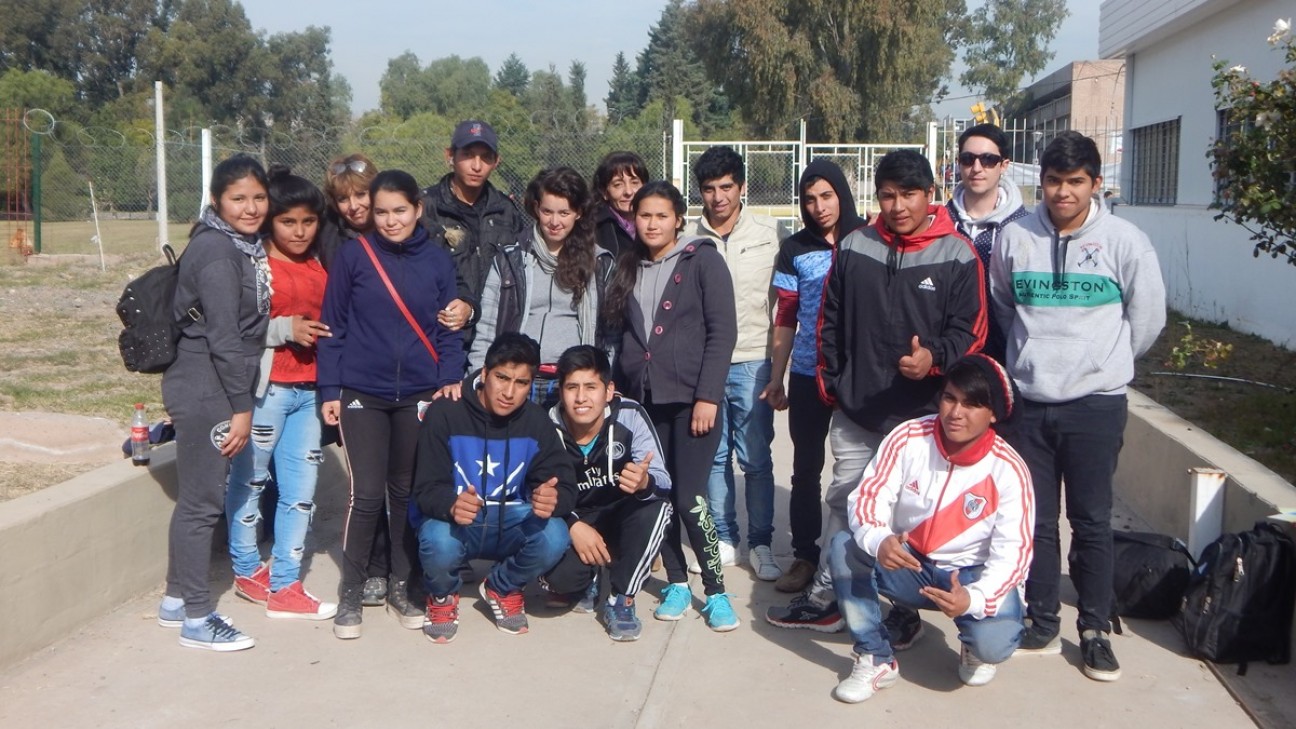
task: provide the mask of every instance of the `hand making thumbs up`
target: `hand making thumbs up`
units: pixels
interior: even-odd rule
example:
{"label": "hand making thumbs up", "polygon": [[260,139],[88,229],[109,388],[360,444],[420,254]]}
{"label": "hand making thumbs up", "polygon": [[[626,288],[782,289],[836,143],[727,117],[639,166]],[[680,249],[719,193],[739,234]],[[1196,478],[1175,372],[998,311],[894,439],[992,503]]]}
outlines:
{"label": "hand making thumbs up", "polygon": [[649,466],[655,455],[654,451],[649,451],[641,462],[637,463],[632,461],[625,466],[618,476],[618,487],[627,494],[633,494],[648,487],[650,482],[649,473]]}
{"label": "hand making thumbs up", "polygon": [[928,376],[931,370],[933,362],[931,351],[921,345],[918,335],[913,335],[911,342],[911,353],[899,358],[898,367],[901,374],[907,378],[915,380],[920,380]]}
{"label": "hand making thumbs up", "polygon": [[558,503],[557,480],[556,476],[550,478],[532,490],[530,500],[533,513],[537,517],[546,519],[551,517]]}
{"label": "hand making thumbs up", "polygon": [[467,525],[474,521],[482,506],[483,502],[472,485],[468,485],[465,491],[459,493],[451,509],[451,515],[456,524]]}

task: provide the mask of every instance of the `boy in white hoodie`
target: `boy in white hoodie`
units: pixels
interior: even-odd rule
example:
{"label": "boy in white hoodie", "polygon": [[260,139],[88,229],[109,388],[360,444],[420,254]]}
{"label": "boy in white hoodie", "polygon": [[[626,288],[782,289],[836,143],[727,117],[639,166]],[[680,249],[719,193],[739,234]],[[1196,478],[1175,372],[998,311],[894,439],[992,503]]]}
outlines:
{"label": "boy in white hoodie", "polygon": [[1026,590],[1028,625],[1017,653],[1058,654],[1060,561],[1059,530],[1061,483],[1066,482],[1066,509],[1072,532],[1070,574],[1078,595],[1078,623],[1084,674],[1094,680],[1117,681],[1121,672],[1108,639],[1112,609],[1112,480],[1127,418],[1126,388],[1134,375],[1134,360],[1149,349],[1165,324],[1165,292],[1157,257],[1146,235],[1128,222],[1112,215],[1097,196],[1102,186],[1100,155],[1092,139],[1068,130],[1050,142],[1040,161],[1044,201],[1033,214],[1007,227],[991,258],[990,279],[995,312],[1007,336],[1006,366],[1023,395],[1021,422],[1009,441],[1029,465],[1036,493],[1035,551]]}

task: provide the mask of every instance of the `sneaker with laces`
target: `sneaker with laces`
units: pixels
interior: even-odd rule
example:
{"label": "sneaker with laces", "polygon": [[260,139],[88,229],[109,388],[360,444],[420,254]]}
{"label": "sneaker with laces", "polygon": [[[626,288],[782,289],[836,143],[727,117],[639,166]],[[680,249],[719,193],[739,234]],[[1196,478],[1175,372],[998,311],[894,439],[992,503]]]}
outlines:
{"label": "sneaker with laces", "polygon": [[432,643],[443,644],[451,642],[457,634],[459,622],[459,597],[457,593],[445,596],[427,598],[425,620],[422,626],[422,632]]}
{"label": "sneaker with laces", "polygon": [[516,635],[528,632],[528,623],[525,608],[523,594],[520,590],[504,594],[499,593],[487,585],[488,580],[482,580],[479,587],[479,593],[491,608],[497,629],[503,632]]}
{"label": "sneaker with laces", "polygon": [[157,621],[159,626],[166,628],[181,628],[186,615],[183,604],[173,610],[168,610],[164,605],[160,604],[157,611]]}
{"label": "sneaker with laces", "polygon": [[898,663],[894,659],[884,663],[877,663],[875,656],[855,654],[851,674],[837,685],[832,693],[835,699],[847,703],[860,703],[872,697],[876,691],[893,686],[899,679]]}
{"label": "sneaker with laces", "polygon": [[986,685],[994,678],[997,672],[997,665],[983,662],[974,655],[966,644],[962,644],[958,672],[959,678],[964,684],[970,687],[977,687]]}
{"label": "sneaker with laces", "polygon": [[224,652],[248,649],[255,645],[254,639],[235,628],[227,618],[214,612],[207,616],[199,626],[192,627],[186,622],[181,625],[179,641],[180,646]]}
{"label": "sneaker with laces", "polygon": [[411,630],[418,630],[423,626],[424,612],[410,598],[408,581],[391,578],[388,582],[387,604],[386,611],[397,619],[402,627]]}
{"label": "sneaker with laces", "polygon": [[380,577],[369,577],[364,584],[362,594],[362,606],[367,607],[380,607],[385,605],[388,591],[388,582],[386,578]]}
{"label": "sneaker with laces", "polygon": [[336,615],[338,607],[335,603],[322,602],[305,590],[302,583],[299,579],[281,590],[271,592],[267,603],[266,614],[268,618],[284,619],[324,620],[332,618]]}
{"label": "sneaker with laces", "polygon": [[691,590],[687,584],[671,583],[662,592],[662,601],[653,614],[655,619],[663,621],[677,621],[681,619],[691,604],[692,598]]}
{"label": "sneaker with laces", "polygon": [[786,607],[770,607],[765,614],[767,622],[777,627],[792,629],[805,629],[827,633],[835,633],[845,628],[845,622],[839,611],[836,600],[821,601],[816,599],[807,590],[792,600]]}
{"label": "sneaker with laces", "polygon": [[918,611],[897,605],[893,605],[883,623],[887,631],[892,649],[897,652],[908,650],[923,634],[924,630],[923,623]]}
{"label": "sneaker with laces", "polygon": [[724,593],[717,593],[707,597],[706,603],[702,609],[702,613],[705,617],[708,627],[715,632],[729,632],[739,627],[740,621],[733,609],[728,594]]}
{"label": "sneaker with laces", "polygon": [[576,613],[588,614],[595,612],[600,591],[600,586],[597,573],[583,594],[581,594],[572,607],[572,611]]}
{"label": "sneaker with laces", "polygon": [[798,558],[794,560],[790,568],[777,579],[774,586],[777,591],[788,593],[800,593],[813,581],[816,565],[810,561]]}
{"label": "sneaker with laces", "polygon": [[605,603],[603,615],[607,633],[613,641],[622,642],[629,642],[638,640],[641,634],[642,624],[636,615],[633,597],[622,595],[616,595],[612,602]]}
{"label": "sneaker with laces", "polygon": [[766,545],[757,545],[749,550],[749,562],[757,578],[763,581],[774,581],[780,578],[783,573],[775,561],[770,546]]}
{"label": "sneaker with laces", "polygon": [[235,575],[234,582],[235,593],[241,597],[259,605],[266,605],[270,594],[270,579],[269,566],[262,563],[251,576],[243,576]]}
{"label": "sneaker with laces", "polygon": [[1081,650],[1084,675],[1094,680],[1106,682],[1117,681],[1121,675],[1121,670],[1112,650],[1109,639],[1101,632],[1093,630],[1084,630],[1081,634]]}
{"label": "sneaker with laces", "polygon": [[[735,566],[737,562],[737,550],[736,546],[727,542],[721,541],[718,544],[718,551],[721,561],[721,568],[726,567]],[[694,560],[695,558],[691,556],[688,567],[688,571],[693,574],[701,574],[701,569],[700,564]]]}
{"label": "sneaker with laces", "polygon": [[340,594],[339,605],[334,618],[333,632],[336,638],[347,640],[361,638],[362,622],[362,590],[358,588],[351,590],[345,590]]}
{"label": "sneaker with laces", "polygon": [[1061,642],[1059,634],[1036,626],[1037,625],[1030,621],[1022,633],[1020,642],[1013,656],[1034,655],[1057,655],[1061,653]]}

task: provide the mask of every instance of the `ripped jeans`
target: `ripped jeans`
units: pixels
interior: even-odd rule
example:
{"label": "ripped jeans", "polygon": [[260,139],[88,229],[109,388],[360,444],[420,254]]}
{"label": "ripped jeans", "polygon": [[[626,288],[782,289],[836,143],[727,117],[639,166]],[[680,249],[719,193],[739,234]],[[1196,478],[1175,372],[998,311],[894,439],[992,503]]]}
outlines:
{"label": "ripped jeans", "polygon": [[251,438],[247,446],[232,459],[226,502],[226,513],[229,524],[229,547],[235,575],[251,576],[261,564],[257,542],[257,526],[261,519],[259,504],[273,457],[279,494],[275,517],[270,580],[271,589],[277,591],[299,580],[306,535],[315,509],[314,498],[319,467],[323,460],[320,444],[321,424],[317,392],[312,388],[270,383],[266,394],[254,404]]}

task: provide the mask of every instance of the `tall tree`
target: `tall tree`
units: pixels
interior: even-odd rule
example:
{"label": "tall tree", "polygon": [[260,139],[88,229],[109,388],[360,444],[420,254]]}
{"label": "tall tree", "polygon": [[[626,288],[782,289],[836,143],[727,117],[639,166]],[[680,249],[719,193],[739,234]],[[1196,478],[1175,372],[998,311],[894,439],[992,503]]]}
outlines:
{"label": "tall tree", "polygon": [[966,14],[965,0],[698,0],[689,19],[693,42],[713,80],[723,85],[724,91],[758,134],[790,134],[798,118],[807,119],[810,137],[815,140],[892,142],[916,136],[916,121],[925,114],[927,105],[941,93],[943,79],[948,75]]}
{"label": "tall tree", "polygon": [[723,93],[708,76],[707,69],[687,34],[690,23],[690,8],[684,5],[683,0],[670,0],[663,10],[658,22],[650,31],[648,44],[638,57],[637,77],[641,83],[637,101],[640,109],[655,100],[662,100],[667,118],[678,117],[675,100],[679,98],[689,99],[692,117],[704,134],[728,122],[728,105]]}
{"label": "tall tree", "polygon": [[304,31],[277,34],[266,40],[266,49],[271,59],[267,66],[267,121],[272,122],[276,130],[287,131],[304,127],[319,129],[341,125],[349,116],[350,90],[344,79],[333,75],[329,53],[331,30],[309,25]]}
{"label": "tall tree", "polygon": [[76,37],[75,80],[80,98],[95,106],[124,96],[132,87],[138,68],[138,53],[150,30],[155,29],[166,32],[176,12],[175,3],[152,0],[99,0],[95,2],[84,2],[75,21]]}
{"label": "tall tree", "polygon": [[408,52],[389,61],[388,68],[379,82],[384,113],[404,118],[425,112],[433,112],[441,116],[463,118],[473,115],[473,110],[482,108],[490,94],[492,80],[488,66],[481,58],[463,59],[456,55],[433,60],[425,67],[420,67],[417,56]]}
{"label": "tall tree", "polygon": [[505,90],[520,100],[525,95],[530,79],[530,72],[527,67],[515,53],[511,53],[500,66],[494,78],[495,87]]}
{"label": "tall tree", "polygon": [[1055,54],[1048,47],[1068,13],[1065,0],[997,0],[983,5],[970,15],[967,25],[965,61],[968,67],[960,76],[960,81],[969,88],[981,90],[985,98],[1000,106],[1008,102],[1018,93],[1022,79],[1042,71]]}
{"label": "tall tree", "polygon": [[632,70],[623,53],[618,51],[615,59],[609,84],[609,93],[605,100],[608,119],[614,124],[636,115],[640,109],[638,94],[641,82],[636,72]]}
{"label": "tall tree", "polygon": [[580,115],[584,115],[588,102],[585,87],[587,75],[587,70],[584,62],[573,60],[569,68],[568,75],[568,91],[573,110]]}

